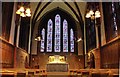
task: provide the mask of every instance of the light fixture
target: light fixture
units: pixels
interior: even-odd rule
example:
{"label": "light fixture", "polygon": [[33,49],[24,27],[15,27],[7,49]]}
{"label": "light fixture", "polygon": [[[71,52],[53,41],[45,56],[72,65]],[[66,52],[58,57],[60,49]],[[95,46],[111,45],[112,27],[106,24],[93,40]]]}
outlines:
{"label": "light fixture", "polygon": [[37,41],[41,41],[42,37],[41,35],[36,35],[35,39],[33,40]]}
{"label": "light fixture", "polygon": [[16,14],[18,14],[22,17],[27,17],[25,16],[30,17],[31,16],[31,12],[30,8],[26,8],[22,6],[16,11]]}
{"label": "light fixture", "polygon": [[25,17],[27,16],[23,13],[25,12],[23,12],[19,14],[21,15],[19,16]]}
{"label": "light fixture", "polygon": [[102,17],[100,15],[100,11],[96,11],[95,14],[96,19],[97,18]]}
{"label": "light fixture", "polygon": [[90,18],[91,16],[88,12],[86,15],[86,18]]}
{"label": "light fixture", "polygon": [[20,12],[24,12],[25,10],[23,6],[21,6],[19,10]]}
{"label": "light fixture", "polygon": [[89,13],[91,15],[95,14],[94,13],[93,10],[90,10]]}
{"label": "light fixture", "polygon": [[38,39],[39,42],[41,39],[41,37],[40,36],[37,37]]}
{"label": "light fixture", "polygon": [[[101,46],[101,38],[100,40],[101,36],[101,33],[100,35],[101,31],[100,27],[101,25],[101,17],[100,8],[100,4],[98,3],[91,3],[93,4],[89,3],[87,8],[86,11],[87,11],[85,15],[86,15],[85,18],[86,18],[86,22],[84,23],[87,23],[86,26],[93,26],[91,28],[95,27],[95,29],[94,30],[96,31],[94,31],[96,36],[95,35],[96,41],[96,48],[100,48],[98,47]],[[90,29],[90,31],[91,31],[91,30]]]}
{"label": "light fixture", "polygon": [[82,38],[80,38],[76,41],[78,42],[82,41]]}
{"label": "light fixture", "polygon": [[36,41],[37,41],[37,38],[33,39]]}
{"label": "light fixture", "polygon": [[30,8],[27,8],[25,12],[28,14],[31,13]]}
{"label": "light fixture", "polygon": [[27,8],[25,12],[26,14],[26,16],[30,17],[31,15],[31,13],[30,8]]}
{"label": "light fixture", "polygon": [[35,41],[41,41],[41,37],[40,36],[36,36],[38,37],[35,37]]}
{"label": "light fixture", "polygon": [[27,14],[25,15],[29,17],[32,15],[29,13]]}
{"label": "light fixture", "polygon": [[93,12],[93,10],[90,10],[86,15],[85,17],[88,18],[95,19],[96,18],[100,18],[101,17],[100,12],[101,11],[96,10],[98,11]]}
{"label": "light fixture", "polygon": [[16,14],[20,14],[21,13],[19,9],[18,11],[17,9]]}
{"label": "light fixture", "polygon": [[100,14],[100,11],[95,11],[95,14]]}

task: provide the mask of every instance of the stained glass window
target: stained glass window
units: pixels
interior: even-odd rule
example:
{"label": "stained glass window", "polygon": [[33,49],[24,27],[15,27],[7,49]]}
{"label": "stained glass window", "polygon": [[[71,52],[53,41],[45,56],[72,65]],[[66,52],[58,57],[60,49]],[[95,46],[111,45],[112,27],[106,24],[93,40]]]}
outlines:
{"label": "stained glass window", "polygon": [[53,27],[53,23],[51,19],[49,19],[47,27],[47,52],[52,52],[52,37]]}
{"label": "stained glass window", "polygon": [[74,52],[74,36],[73,29],[70,29],[70,43],[71,47],[69,48],[71,48],[71,52]]}
{"label": "stained glass window", "polygon": [[61,26],[60,22],[61,24],[61,19],[59,14],[58,13],[55,17],[55,42],[54,51],[56,52],[60,52],[60,39],[61,41],[60,37],[60,32]]}
{"label": "stained glass window", "polygon": [[[71,26],[68,25],[68,21],[65,19],[62,20],[62,19],[58,13],[55,17],[55,21],[53,24],[53,22],[50,18],[47,23],[47,28],[46,26],[47,30],[43,28],[42,30],[42,34],[41,47],[41,52],[44,52],[45,48],[45,44],[46,46],[46,52],[59,52],[63,51],[64,52],[68,52],[68,51],[70,47],[70,52],[74,52],[74,33],[72,27],[71,29],[67,28]],[[68,37],[68,34],[70,34],[70,37]],[[68,46],[68,42],[70,41],[70,43]],[[47,36],[46,39],[45,41],[45,36]],[[46,33],[44,32],[47,31]],[[61,38],[62,35],[62,40]],[[54,38],[54,42],[53,40]],[[64,22],[61,22],[62,21]],[[68,33],[69,32],[71,33]],[[68,39],[69,38],[71,39]],[[53,46],[55,47],[52,47]],[[52,49],[53,48],[55,49]]]}
{"label": "stained glass window", "polygon": [[68,52],[68,24],[66,20],[64,20],[63,23],[63,52]]}
{"label": "stained glass window", "polygon": [[45,40],[45,29],[43,27],[42,31],[42,35],[41,44],[41,52],[44,52],[44,48]]}

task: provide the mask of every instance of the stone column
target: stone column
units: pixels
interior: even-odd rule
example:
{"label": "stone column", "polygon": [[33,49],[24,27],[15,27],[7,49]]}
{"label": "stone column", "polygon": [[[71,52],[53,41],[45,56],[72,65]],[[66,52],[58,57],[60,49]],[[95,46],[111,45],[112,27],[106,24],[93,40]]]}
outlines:
{"label": "stone column", "polygon": [[21,17],[19,19],[19,23],[17,27],[17,35],[16,42],[16,46],[19,47],[19,39],[20,33],[20,29]]}
{"label": "stone column", "polygon": [[101,17],[101,27],[100,25],[101,31],[100,29],[101,33],[101,46],[105,45],[106,43],[105,33],[105,29],[104,25],[105,27],[104,22],[103,11],[102,7],[102,3],[100,3],[100,7]]}
{"label": "stone column", "polygon": [[11,25],[10,35],[9,39],[9,43],[14,44],[14,39],[15,29],[15,25],[16,15],[16,11],[17,7],[16,9],[16,3],[14,3],[13,12]]}

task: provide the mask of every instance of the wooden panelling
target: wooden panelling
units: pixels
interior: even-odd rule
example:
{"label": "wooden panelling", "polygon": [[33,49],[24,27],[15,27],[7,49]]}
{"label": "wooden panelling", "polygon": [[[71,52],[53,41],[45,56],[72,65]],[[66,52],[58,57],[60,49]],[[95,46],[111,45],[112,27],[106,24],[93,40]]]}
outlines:
{"label": "wooden panelling", "polygon": [[120,37],[118,37],[114,39],[109,42],[105,45],[99,48],[97,48],[90,51],[93,52],[93,53],[95,57],[95,68],[100,68],[98,69],[103,68],[101,69],[106,68],[104,69],[109,68],[111,69],[112,67],[112,69],[116,68],[114,69],[118,68],[119,64],[119,60],[118,62],[119,56],[119,51],[120,41]]}
{"label": "wooden panelling", "polygon": [[101,48],[100,54],[101,56],[100,55],[101,59],[101,68],[118,68],[119,66],[119,59],[118,61],[119,57],[118,52],[119,52],[118,47],[119,49],[120,38],[117,39],[109,43],[102,47]]}
{"label": "wooden panelling", "polygon": [[0,50],[0,55],[2,55],[0,62],[0,66],[2,66],[2,68],[14,68],[12,67],[17,68],[28,68],[29,66],[29,53],[28,55],[27,51],[23,50],[25,49],[18,48],[12,45],[8,42],[3,39],[0,38],[0,48],[1,52]]}
{"label": "wooden panelling", "polygon": [[13,67],[14,63],[14,46],[5,41],[1,40],[0,41],[0,45],[1,44],[0,48],[1,52],[0,55],[2,55],[2,59],[0,63],[0,66],[1,64],[3,68],[9,68]]}

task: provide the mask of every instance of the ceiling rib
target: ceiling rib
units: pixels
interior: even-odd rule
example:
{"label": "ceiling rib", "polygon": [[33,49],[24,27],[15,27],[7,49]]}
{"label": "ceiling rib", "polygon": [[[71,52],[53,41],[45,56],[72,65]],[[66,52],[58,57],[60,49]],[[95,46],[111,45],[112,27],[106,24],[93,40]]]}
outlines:
{"label": "ceiling rib", "polygon": [[[33,19],[32,19],[32,29],[34,29],[34,26],[39,16],[43,11],[51,2],[48,2],[43,6],[43,8],[39,11],[39,13],[37,14],[37,16],[36,16],[37,11],[40,5],[41,5],[41,3],[39,3],[35,11],[36,13],[34,13],[34,15],[33,15]],[[71,5],[69,5],[69,3],[66,2],[64,2],[70,9],[73,13],[76,16],[81,26],[81,29],[83,24],[83,20],[82,20],[82,17],[78,5],[75,4],[76,7],[78,11],[79,15],[76,13],[76,11],[71,7]],[[84,32],[82,31],[82,32]],[[33,32],[32,33],[33,34]],[[52,0],[53,1],[53,0]],[[35,16],[36,16],[36,17]],[[80,16],[80,17],[79,16]],[[32,30],[33,31],[33,30]]]}
{"label": "ceiling rib", "polygon": [[34,14],[33,15],[32,22],[33,24],[34,20],[36,14],[38,10],[41,5],[42,2],[39,2],[36,9],[35,10]]}

